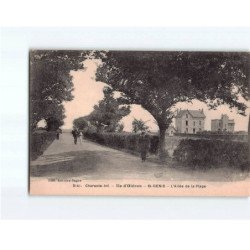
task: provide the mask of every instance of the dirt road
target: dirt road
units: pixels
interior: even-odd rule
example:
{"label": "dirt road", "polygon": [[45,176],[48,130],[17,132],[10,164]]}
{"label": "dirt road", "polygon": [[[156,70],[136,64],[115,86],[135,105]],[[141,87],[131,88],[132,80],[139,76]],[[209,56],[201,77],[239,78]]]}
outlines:
{"label": "dirt road", "polygon": [[31,180],[49,178],[69,178],[76,177],[88,180],[115,179],[131,179],[154,180],[177,180],[184,181],[189,180],[224,181],[230,181],[243,179],[245,178],[244,174],[234,173],[229,169],[212,169],[208,171],[202,171],[186,169],[175,169],[170,166],[164,166],[150,162],[146,162],[142,163],[139,157],[120,151],[96,144],[85,139],[82,144],[74,144],[72,135],[69,133],[63,133],[58,141],[56,139],[38,159],[30,163],[30,172]]}

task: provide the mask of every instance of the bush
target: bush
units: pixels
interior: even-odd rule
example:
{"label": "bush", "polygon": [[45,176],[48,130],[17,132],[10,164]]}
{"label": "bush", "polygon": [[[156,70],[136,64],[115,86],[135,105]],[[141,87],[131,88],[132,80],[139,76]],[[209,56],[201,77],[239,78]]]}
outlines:
{"label": "bush", "polygon": [[[122,149],[126,149],[135,152],[139,152],[138,139],[139,141],[139,135],[134,133],[115,133],[109,132],[111,133],[105,132],[100,133],[87,131],[84,134],[86,138],[87,138],[100,144],[115,148]],[[158,136],[154,135],[149,135],[150,139],[150,148],[149,152],[153,154],[156,154],[158,149],[158,144],[159,140]]]}
{"label": "bush", "polygon": [[30,135],[30,159],[33,160],[34,160],[44,153],[43,152],[47,149],[46,148],[56,139],[56,132],[52,132],[42,131],[41,130],[35,132]]}
{"label": "bush", "polygon": [[214,140],[198,139],[194,140],[190,139],[181,140],[179,144],[175,150],[173,155],[174,159],[186,166],[197,167],[211,168],[221,166],[226,166],[238,168],[242,170],[249,170],[248,155],[248,143],[235,141]]}
{"label": "bush", "polygon": [[150,147],[150,152],[153,154],[157,154],[158,150],[159,142],[159,136],[154,135],[149,138],[151,139],[150,142],[151,140]]}
{"label": "bush", "polygon": [[222,140],[243,141],[247,142],[248,140],[248,135],[246,132],[244,133],[239,134],[230,132],[212,131],[200,131],[202,132],[198,132],[195,134],[176,133],[174,134],[177,136],[188,138],[208,139],[215,140]]}

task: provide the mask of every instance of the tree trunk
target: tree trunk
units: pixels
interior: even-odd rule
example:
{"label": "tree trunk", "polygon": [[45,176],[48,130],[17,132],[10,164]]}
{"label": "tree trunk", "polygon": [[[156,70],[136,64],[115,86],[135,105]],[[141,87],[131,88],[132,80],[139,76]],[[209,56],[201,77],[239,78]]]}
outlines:
{"label": "tree trunk", "polygon": [[167,156],[168,155],[166,150],[165,147],[165,139],[166,127],[162,127],[164,128],[159,128],[159,157],[161,160],[165,160]]}

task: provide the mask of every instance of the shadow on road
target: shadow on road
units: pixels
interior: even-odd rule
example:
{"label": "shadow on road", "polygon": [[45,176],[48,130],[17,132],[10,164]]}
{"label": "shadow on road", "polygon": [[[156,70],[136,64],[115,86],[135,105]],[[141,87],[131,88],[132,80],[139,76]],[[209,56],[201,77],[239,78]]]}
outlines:
{"label": "shadow on road", "polygon": [[54,141],[44,154],[34,161],[31,161],[30,166],[30,177],[33,178],[65,178],[64,179],[76,177],[83,179],[95,180],[122,179],[162,180],[175,181],[201,181],[224,182],[229,182],[243,180],[249,177],[249,173],[243,173],[230,168],[211,169],[206,171],[200,170],[195,170],[184,168],[171,167],[171,164],[166,165],[158,164],[149,160],[143,163],[141,161],[139,157],[120,151],[98,145],[88,141],[84,141],[83,145],[73,145],[69,135],[64,135],[60,141]]}
{"label": "shadow on road", "polygon": [[41,157],[41,159],[30,166],[31,170],[30,173],[32,177],[52,177],[56,176],[67,177],[71,177],[90,174],[97,170],[97,164],[100,160],[100,155],[93,151],[88,151],[76,151]]}

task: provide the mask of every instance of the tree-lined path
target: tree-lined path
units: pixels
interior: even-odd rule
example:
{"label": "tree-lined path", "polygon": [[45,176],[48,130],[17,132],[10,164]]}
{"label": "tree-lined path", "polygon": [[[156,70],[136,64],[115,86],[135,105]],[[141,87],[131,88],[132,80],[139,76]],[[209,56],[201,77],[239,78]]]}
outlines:
{"label": "tree-lined path", "polygon": [[31,162],[31,177],[38,177],[42,178],[55,177],[67,178],[74,177],[80,177],[84,179],[114,179],[131,178],[135,179],[138,178],[154,179],[158,175],[162,173],[162,166],[150,162],[142,163],[139,157],[131,155],[127,153],[103,146],[84,139],[82,144],[78,143],[76,146],[73,142],[73,136],[69,133],[63,133],[59,140],[55,140],[47,149],[42,156],[41,156],[36,160]]}
{"label": "tree-lined path", "polygon": [[[175,169],[168,165],[163,166],[152,162],[146,162],[142,163],[139,157],[94,143],[87,140],[84,140],[82,144],[74,145],[71,133],[63,133],[60,138],[60,140],[55,140],[47,149],[42,156],[30,163],[30,171],[31,181],[52,178],[62,178],[66,179],[75,177],[88,180],[122,179],[163,180],[179,180],[177,181],[189,180],[198,181],[196,180],[217,181],[229,181],[234,179],[235,175],[230,170],[221,169],[205,171],[207,172],[187,169]],[[237,175],[237,179],[245,177]]]}

